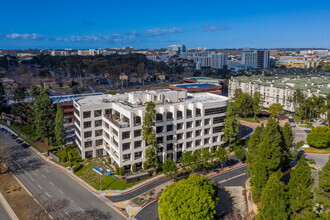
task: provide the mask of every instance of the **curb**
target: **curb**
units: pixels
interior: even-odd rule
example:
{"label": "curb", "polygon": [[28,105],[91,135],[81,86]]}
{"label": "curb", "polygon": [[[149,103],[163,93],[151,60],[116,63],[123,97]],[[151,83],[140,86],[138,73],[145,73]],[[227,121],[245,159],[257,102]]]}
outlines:
{"label": "curb", "polygon": [[249,209],[248,198],[247,194],[246,183],[250,178],[249,178],[247,179],[246,179],[244,183],[245,195],[245,199],[247,211],[247,217],[249,214]]}
{"label": "curb", "polygon": [[10,206],[6,200],[3,196],[1,192],[0,193],[0,202],[3,206],[9,216],[12,220],[19,220],[15,213]]}
{"label": "curb", "polygon": [[120,208],[115,205],[112,206],[114,207],[120,212],[126,216],[128,219],[129,217],[129,215],[125,212],[120,209]]}
{"label": "curb", "polygon": [[133,189],[120,193],[122,195],[129,193],[138,189],[150,183],[160,179],[164,177],[160,177],[155,179],[154,179],[142,184],[142,185],[139,186]]}
{"label": "curb", "polygon": [[153,202],[161,197],[162,196],[159,196],[154,199],[148,202],[141,206],[141,209]]}

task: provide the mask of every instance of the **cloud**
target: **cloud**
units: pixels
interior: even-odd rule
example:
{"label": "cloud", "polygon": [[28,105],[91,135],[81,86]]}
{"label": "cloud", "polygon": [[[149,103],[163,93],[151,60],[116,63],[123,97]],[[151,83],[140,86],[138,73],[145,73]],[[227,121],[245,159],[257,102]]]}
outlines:
{"label": "cloud", "polygon": [[166,29],[155,28],[153,29],[149,29],[144,33],[150,36],[156,36],[169,34],[176,33],[180,33],[184,31],[180,28],[172,27],[174,28]]}
{"label": "cloud", "polygon": [[29,34],[23,34],[11,33],[13,34],[8,34],[7,33],[6,38],[13,39],[17,39],[30,40],[34,40],[43,39],[43,36],[35,33]]}
{"label": "cloud", "polygon": [[230,27],[224,24],[220,25],[204,25],[203,31],[204,30],[205,32],[216,31],[225,31],[230,29]]}
{"label": "cloud", "polygon": [[90,41],[88,42],[93,41],[93,42],[100,41],[104,41],[110,39],[108,38],[110,37],[101,35],[97,36],[93,35],[91,36],[72,36],[64,38],[58,38],[54,39],[57,41],[74,42],[83,42]]}
{"label": "cloud", "polygon": [[95,35],[87,36],[89,35],[81,36],[77,36],[63,37],[65,38],[60,37],[55,39],[56,41],[75,42],[120,42],[132,42],[136,40],[138,35],[137,34],[135,31],[132,32],[128,34],[122,34],[102,35]]}
{"label": "cloud", "polygon": [[136,40],[138,36],[136,31],[134,31],[129,34],[112,34],[112,40],[115,42],[131,42]]}

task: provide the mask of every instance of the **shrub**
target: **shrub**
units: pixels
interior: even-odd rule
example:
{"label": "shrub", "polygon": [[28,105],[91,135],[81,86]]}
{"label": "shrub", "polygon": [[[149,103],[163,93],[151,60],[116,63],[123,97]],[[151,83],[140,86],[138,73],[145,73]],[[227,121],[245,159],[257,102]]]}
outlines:
{"label": "shrub", "polygon": [[143,169],[146,170],[148,169],[148,164],[146,160],[144,163],[143,161]]}
{"label": "shrub", "polygon": [[119,171],[120,173],[119,172],[120,176],[124,176],[125,174],[125,172],[124,167],[120,167]]}
{"label": "shrub", "polygon": [[73,170],[72,168],[73,172],[76,172],[80,170],[83,166],[83,165],[79,163],[75,163],[74,166]]}
{"label": "shrub", "polygon": [[111,157],[109,155],[108,159],[108,163],[111,164]]}
{"label": "shrub", "polygon": [[67,154],[66,150],[61,150],[63,151],[58,152],[56,155],[61,158],[61,162],[67,162]]}
{"label": "shrub", "polygon": [[59,147],[54,147],[47,150],[47,154],[49,157],[49,152],[51,152],[58,151]]}
{"label": "shrub", "polygon": [[133,164],[132,167],[132,172],[136,172],[136,164]]}
{"label": "shrub", "polygon": [[116,175],[119,175],[120,173],[119,169],[120,171],[120,168],[118,167],[116,167],[115,170]]}

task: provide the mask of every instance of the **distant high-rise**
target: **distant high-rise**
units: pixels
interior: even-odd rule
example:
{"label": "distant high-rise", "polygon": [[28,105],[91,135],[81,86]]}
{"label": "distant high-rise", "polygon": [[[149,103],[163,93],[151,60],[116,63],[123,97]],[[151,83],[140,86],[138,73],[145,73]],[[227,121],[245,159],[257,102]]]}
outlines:
{"label": "distant high-rise", "polygon": [[173,56],[174,55],[179,55],[183,52],[186,52],[186,46],[184,45],[179,44],[177,45],[172,45],[168,46],[169,55]]}
{"label": "distant high-rise", "polygon": [[268,68],[269,66],[269,51],[265,50],[250,50],[250,48],[244,48],[242,51],[242,56],[241,63],[247,66],[250,66],[254,68],[262,68],[260,69]]}

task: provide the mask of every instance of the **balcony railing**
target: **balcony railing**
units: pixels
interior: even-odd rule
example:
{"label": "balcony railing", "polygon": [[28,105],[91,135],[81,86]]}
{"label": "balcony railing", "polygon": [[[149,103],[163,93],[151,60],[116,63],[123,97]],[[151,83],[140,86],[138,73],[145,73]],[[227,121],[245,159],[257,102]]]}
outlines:
{"label": "balcony railing", "polygon": [[112,115],[106,115],[106,114],[103,116],[107,119],[113,124],[117,127],[120,128],[125,128],[130,127],[129,122],[121,120],[122,119],[114,119],[110,116]]}

